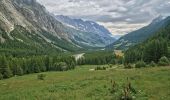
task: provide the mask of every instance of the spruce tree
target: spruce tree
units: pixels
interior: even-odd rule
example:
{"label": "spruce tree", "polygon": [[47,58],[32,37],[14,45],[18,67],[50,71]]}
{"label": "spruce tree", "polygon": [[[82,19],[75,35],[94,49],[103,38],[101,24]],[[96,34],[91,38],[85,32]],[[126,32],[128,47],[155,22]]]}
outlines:
{"label": "spruce tree", "polygon": [[0,72],[0,80],[4,79],[3,78],[3,76]]}
{"label": "spruce tree", "polygon": [[10,78],[12,75],[12,73],[9,67],[7,60],[5,56],[2,56],[0,62],[0,72],[5,80],[5,78]]}

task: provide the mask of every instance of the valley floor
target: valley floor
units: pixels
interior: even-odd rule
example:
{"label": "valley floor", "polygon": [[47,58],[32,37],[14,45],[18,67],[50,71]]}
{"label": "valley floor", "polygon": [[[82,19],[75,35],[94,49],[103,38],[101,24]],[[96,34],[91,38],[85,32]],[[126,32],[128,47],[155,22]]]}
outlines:
{"label": "valley floor", "polygon": [[108,70],[100,71],[96,71],[90,70],[88,69],[92,69],[96,66],[91,66],[85,65],[87,66],[79,66],[74,70],[69,71],[65,72],[49,72],[43,73],[47,75],[46,76],[45,80],[38,80],[37,78],[37,74],[32,74],[19,77],[14,77],[10,79],[4,80],[0,80],[0,100],[115,100],[114,95],[110,93],[109,88],[111,88],[111,80],[114,80],[117,84],[122,85],[127,82],[127,77],[130,77],[129,78],[133,88],[134,87],[137,92],[138,93],[134,96],[135,100],[170,100],[170,67],[157,67],[153,68],[133,69],[126,69],[117,68]]}

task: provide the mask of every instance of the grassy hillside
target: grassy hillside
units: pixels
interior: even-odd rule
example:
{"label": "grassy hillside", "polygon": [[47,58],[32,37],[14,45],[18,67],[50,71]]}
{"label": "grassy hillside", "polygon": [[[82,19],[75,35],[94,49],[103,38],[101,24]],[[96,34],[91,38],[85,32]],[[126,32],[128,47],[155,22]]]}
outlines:
{"label": "grassy hillside", "polygon": [[119,87],[121,87],[117,90],[122,91],[122,87],[126,82],[127,77],[129,77],[130,83],[131,81],[132,87],[136,90],[136,94],[134,95],[135,99],[133,100],[169,100],[170,98],[170,88],[169,90],[170,84],[170,77],[169,79],[170,73],[170,67],[159,67],[139,69],[135,69],[125,70],[120,68],[107,70],[105,71],[89,71],[89,69],[96,67],[94,66],[81,66],[73,70],[65,72],[51,72],[43,73],[47,75],[46,76],[45,80],[38,80],[37,78],[37,74],[33,74],[19,77],[14,77],[10,79],[0,81],[0,100],[21,100],[19,99],[26,100],[62,100],[81,100],[79,99],[86,100],[116,100],[116,95],[120,93],[116,91],[116,94],[112,94],[109,89],[112,87],[110,80],[114,80]]}

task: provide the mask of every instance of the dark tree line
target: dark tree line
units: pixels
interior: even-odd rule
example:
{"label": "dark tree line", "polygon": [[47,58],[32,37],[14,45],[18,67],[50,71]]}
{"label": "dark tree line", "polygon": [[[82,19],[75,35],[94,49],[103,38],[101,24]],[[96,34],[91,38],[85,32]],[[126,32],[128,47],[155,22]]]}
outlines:
{"label": "dark tree line", "polygon": [[78,65],[83,65],[87,64],[94,65],[98,65],[111,64],[115,64],[115,55],[113,51],[96,51],[94,52],[86,53],[83,58],[79,59],[77,62]]}
{"label": "dark tree line", "polygon": [[16,75],[20,76],[25,74],[36,73],[44,72],[49,71],[63,71],[70,70],[75,68],[76,64],[75,58],[74,58],[70,56],[64,57],[58,56],[52,57],[46,56],[42,56],[24,57],[20,58],[12,57],[7,57],[3,55],[1,55],[0,58],[0,79],[4,79],[9,78]]}

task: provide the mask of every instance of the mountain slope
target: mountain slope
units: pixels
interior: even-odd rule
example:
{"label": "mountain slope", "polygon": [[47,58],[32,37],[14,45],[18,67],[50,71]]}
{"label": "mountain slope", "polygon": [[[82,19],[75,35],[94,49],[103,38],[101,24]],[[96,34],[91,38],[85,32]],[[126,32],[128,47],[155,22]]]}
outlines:
{"label": "mountain slope", "polygon": [[[29,47],[35,50],[39,49],[40,50],[47,50],[47,48],[52,50],[54,49],[58,51],[69,51],[86,50],[90,48],[94,48],[104,46],[103,40],[99,38],[96,41],[96,37],[100,37],[101,36],[95,35],[97,34],[81,31],[73,28],[63,24],[57,20],[56,20],[55,16],[49,13],[45,8],[45,7],[36,2],[36,0],[1,0],[0,3],[0,26],[1,32],[0,39],[1,43],[0,47],[6,49],[12,45],[14,46],[11,47],[15,48],[19,46],[18,45],[26,45],[22,47],[24,47],[31,46]],[[16,30],[18,30],[15,34],[15,36],[12,32]],[[11,43],[15,41],[17,45],[15,45]],[[87,34],[91,34],[90,38]],[[41,39],[41,42],[36,40]],[[38,44],[39,46],[36,45]]]}
{"label": "mountain slope", "polygon": [[168,18],[164,19],[164,17],[160,16],[159,17],[153,20],[152,23],[147,26],[140,29],[132,32],[122,37],[118,40],[112,44],[106,47],[106,48],[113,49],[113,48],[116,49],[127,49],[129,47],[142,42],[146,40],[146,39],[150,37],[157,31],[165,26],[166,26]]}
{"label": "mountain slope", "polygon": [[[73,19],[66,16],[61,15],[57,15],[59,16],[56,16],[56,19],[63,23],[65,25],[71,28],[75,29],[75,33],[77,33],[73,35],[75,35],[74,40],[85,43],[87,43],[92,46],[95,44],[97,44],[94,46],[103,47],[112,43],[115,41],[115,38],[112,37],[112,35],[107,29],[100,25],[92,21],[85,21],[81,19]],[[91,42],[91,43],[88,42],[92,41]]]}
{"label": "mountain slope", "polygon": [[140,60],[144,60],[146,62],[150,63],[151,61],[158,62],[159,59],[164,56],[169,57],[170,57],[170,17],[167,17],[166,20],[166,25],[159,30],[160,31],[155,32],[155,34],[151,37],[145,41],[135,46],[128,49],[125,53],[125,62],[128,63],[132,63]]}

